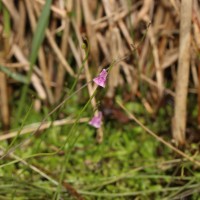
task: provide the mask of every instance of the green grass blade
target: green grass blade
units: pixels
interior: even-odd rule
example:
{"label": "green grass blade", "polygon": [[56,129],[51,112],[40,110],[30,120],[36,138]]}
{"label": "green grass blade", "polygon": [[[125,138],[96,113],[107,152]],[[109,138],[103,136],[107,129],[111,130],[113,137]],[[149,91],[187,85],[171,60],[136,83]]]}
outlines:
{"label": "green grass blade", "polygon": [[45,29],[47,28],[50,15],[50,8],[52,0],[48,0],[44,6],[44,7],[40,16],[33,38],[31,51],[30,58],[30,68],[27,79],[28,80],[28,84],[25,85],[22,90],[22,94],[20,99],[19,104],[17,115],[17,119],[20,119],[26,98],[28,90],[28,87],[30,82],[33,69],[34,65],[36,61],[39,49],[43,41],[45,34]]}
{"label": "green grass blade", "polygon": [[8,37],[10,35],[11,31],[11,26],[10,15],[8,11],[5,7],[3,7],[3,11],[4,25],[4,34]]}
{"label": "green grass blade", "polygon": [[30,64],[32,68],[35,63],[39,49],[41,45],[45,35],[45,31],[48,25],[50,14],[50,8],[52,0],[48,0],[45,5],[43,9],[37,25],[34,36],[32,44],[32,46],[30,58]]}
{"label": "green grass blade", "polygon": [[16,135],[9,145],[6,150],[7,153],[8,151],[13,145],[20,135],[20,134],[23,129],[23,128],[25,125],[27,119],[31,113],[32,107],[33,107],[33,103],[32,102],[24,118],[23,119],[22,124]]}
{"label": "green grass blade", "polygon": [[27,77],[22,75],[18,73],[13,72],[8,68],[0,65],[0,71],[4,72],[7,76],[12,78],[17,81],[19,81],[19,82],[27,84],[28,82]]}

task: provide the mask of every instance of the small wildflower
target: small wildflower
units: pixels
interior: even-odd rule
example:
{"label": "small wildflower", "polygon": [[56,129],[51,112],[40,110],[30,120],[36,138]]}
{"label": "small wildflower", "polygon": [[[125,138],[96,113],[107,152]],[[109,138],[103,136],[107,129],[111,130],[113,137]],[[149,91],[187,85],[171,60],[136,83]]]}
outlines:
{"label": "small wildflower", "polygon": [[107,69],[103,69],[101,73],[99,74],[100,75],[93,79],[93,80],[96,84],[104,88],[105,88],[106,83],[106,79],[108,74],[106,70]]}
{"label": "small wildflower", "polygon": [[98,115],[93,117],[89,123],[89,125],[90,125],[96,128],[100,128],[102,123],[102,112],[99,112]]}

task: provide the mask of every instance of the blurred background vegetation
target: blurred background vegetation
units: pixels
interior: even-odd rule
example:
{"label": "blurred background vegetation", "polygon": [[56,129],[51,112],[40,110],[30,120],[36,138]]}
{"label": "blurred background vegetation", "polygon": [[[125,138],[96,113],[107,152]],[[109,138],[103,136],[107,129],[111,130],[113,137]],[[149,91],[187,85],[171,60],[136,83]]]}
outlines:
{"label": "blurred background vegetation", "polygon": [[[177,71],[180,61],[180,44],[181,1],[177,0],[72,0],[0,0],[0,7],[0,130],[0,199],[138,199],[200,199],[199,169],[200,113],[200,92],[199,88],[200,72],[199,61],[200,39],[200,23],[199,4],[198,0],[193,0],[192,11],[189,52],[189,78],[186,109],[187,117],[184,145],[176,147],[177,141],[173,139],[172,129],[177,81]],[[92,95],[95,88],[94,84],[90,82],[103,68],[107,68],[116,60],[109,74],[106,89],[99,89],[96,95],[77,121],[77,117],[84,106]],[[181,155],[144,131],[142,126],[135,122],[119,105],[117,101],[125,105],[127,111],[133,114],[139,121],[166,141],[170,145],[185,153]],[[89,126],[88,122],[96,110],[102,111],[104,119],[103,125],[99,131]],[[65,98],[78,90],[66,103]],[[86,87],[80,89],[85,83]],[[68,161],[64,163],[67,156]]]}

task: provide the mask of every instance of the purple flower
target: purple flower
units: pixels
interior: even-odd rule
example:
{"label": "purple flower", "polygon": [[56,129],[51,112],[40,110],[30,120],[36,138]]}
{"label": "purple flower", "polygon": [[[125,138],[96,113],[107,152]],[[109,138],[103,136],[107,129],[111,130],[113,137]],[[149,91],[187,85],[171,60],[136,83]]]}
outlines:
{"label": "purple flower", "polygon": [[90,125],[96,128],[100,128],[102,123],[102,112],[98,112],[98,115],[93,117],[90,121],[89,124]]}
{"label": "purple flower", "polygon": [[105,88],[106,80],[106,78],[108,74],[106,70],[107,69],[103,69],[101,73],[99,74],[100,75],[93,79],[93,80],[96,84],[104,88]]}

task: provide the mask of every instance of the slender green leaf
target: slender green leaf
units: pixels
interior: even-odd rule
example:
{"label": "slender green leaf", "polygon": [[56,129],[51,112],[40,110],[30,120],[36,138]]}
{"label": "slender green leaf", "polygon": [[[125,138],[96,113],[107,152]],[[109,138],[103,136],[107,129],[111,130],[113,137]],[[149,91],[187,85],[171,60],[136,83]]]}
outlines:
{"label": "slender green leaf", "polygon": [[48,25],[48,23],[50,15],[50,8],[52,0],[47,0],[45,5],[43,9],[40,17],[35,31],[33,40],[32,45],[30,59],[30,66],[31,64],[33,68],[34,63],[35,64],[39,49],[43,41],[45,35],[45,31]]}
{"label": "slender green leaf", "polygon": [[33,69],[34,65],[36,61],[39,49],[43,41],[45,35],[45,31],[48,25],[48,23],[50,15],[50,8],[52,0],[47,0],[45,4],[39,19],[34,35],[32,43],[32,45],[30,57],[30,68],[27,79],[28,79],[28,84],[25,85],[22,90],[22,94],[20,99],[19,104],[17,115],[17,118],[20,119],[26,98],[28,90],[28,86],[30,82]]}
{"label": "slender green leaf", "polygon": [[28,82],[27,77],[15,72],[13,72],[8,68],[0,65],[0,71],[4,72],[7,76],[12,78],[17,81],[27,84]]}

